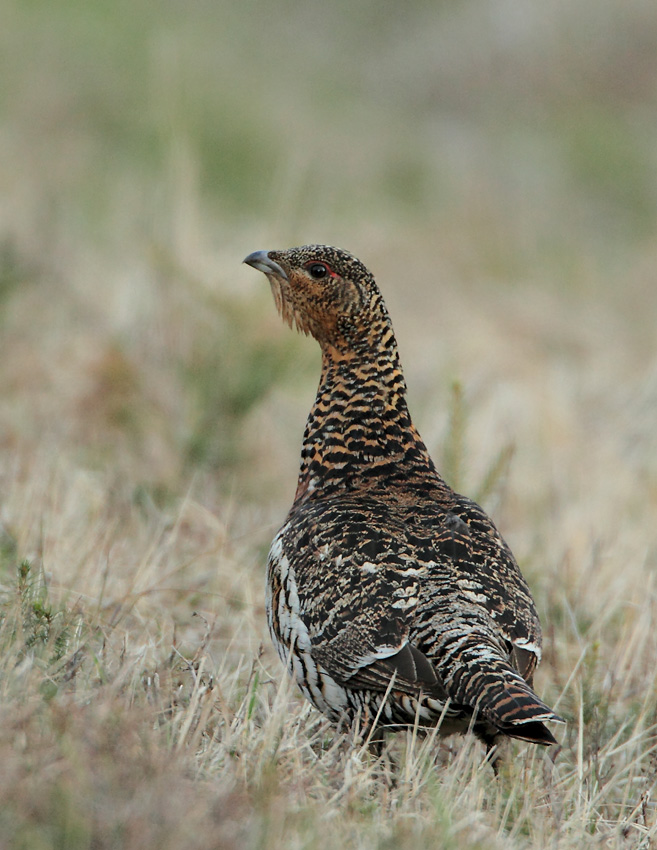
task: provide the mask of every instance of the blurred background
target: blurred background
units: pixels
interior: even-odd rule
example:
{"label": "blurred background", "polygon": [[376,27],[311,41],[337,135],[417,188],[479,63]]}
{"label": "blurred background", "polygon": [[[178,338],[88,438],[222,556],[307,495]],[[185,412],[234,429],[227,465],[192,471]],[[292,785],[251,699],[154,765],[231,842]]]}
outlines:
{"label": "blurred background", "polygon": [[[21,551],[39,550],[54,582],[76,591],[97,592],[102,531],[80,551],[80,536],[111,517],[130,524],[179,512],[182,499],[195,505],[194,527],[211,548],[247,541],[246,561],[258,589],[267,545],[293,495],[302,429],[318,378],[319,356],[315,343],[288,332],[275,313],[266,281],[240,262],[252,250],[313,242],[335,243],[355,253],[374,271],[395,321],[416,422],[450,482],[485,500],[540,587],[552,570],[565,587],[572,549],[574,593],[583,581],[580,560],[604,531],[623,535],[622,509],[641,522],[654,515],[657,484],[657,362],[654,343],[657,308],[657,5],[646,0],[526,4],[515,2],[283,2],[30,2],[5,0],[0,29],[0,443],[5,495],[3,520]],[[216,584],[216,556],[203,569],[179,574],[181,595]],[[133,578],[134,564],[126,553],[123,570]]]}
{"label": "blurred background", "polygon": [[[585,846],[595,830],[618,846],[628,823],[645,832],[657,823],[646,802],[656,780],[654,727],[657,722],[655,570],[657,563],[657,5],[654,1],[382,0],[302,2],[3,0],[0,12],[0,713],[0,836],[14,828],[24,847],[214,847],[220,810],[227,812],[226,842],[253,825],[255,846],[303,846],[282,827],[292,807],[325,836],[327,823],[383,836],[393,808],[378,785],[342,785],[332,735],[279,683],[284,675],[266,634],[263,582],[267,549],[293,498],[303,428],[319,376],[319,349],[282,325],[264,277],[240,263],[250,251],[318,242],[346,247],[374,272],[395,324],[415,421],[446,480],[488,508],[509,542],[534,593],[546,635],[537,691],[568,720],[555,773],[554,808],[544,806],[548,760],[516,761],[516,798],[487,780],[475,746],[471,772],[435,770],[435,758],[449,764],[463,743],[431,750],[417,798],[400,785],[398,848],[435,844],[435,823],[451,810],[461,847],[509,847],[505,830],[514,830],[519,846]],[[428,813],[426,841],[414,833]],[[337,829],[334,847],[351,846]],[[190,844],[189,811],[199,839]]]}
{"label": "blurred background", "polygon": [[[219,516],[235,505],[231,521],[250,529],[262,523],[264,539],[283,516],[294,489],[300,437],[318,374],[318,350],[280,325],[264,279],[240,263],[251,250],[314,242],[336,243],[359,256],[376,274],[395,322],[418,425],[441,466],[454,403],[470,416],[464,454],[453,483],[473,491],[498,453],[516,454],[511,499],[549,501],[552,487],[586,503],[586,489],[613,492],[616,465],[655,499],[657,372],[654,342],[657,313],[657,6],[644,0],[527,4],[463,0],[441,3],[265,3],[29,2],[6,0],[1,14],[0,235],[0,435],[6,475],[39,461],[38,478],[59,463],[76,470],[103,501],[109,485],[129,504],[163,509],[188,492]],[[551,482],[541,497],[536,479]]]}

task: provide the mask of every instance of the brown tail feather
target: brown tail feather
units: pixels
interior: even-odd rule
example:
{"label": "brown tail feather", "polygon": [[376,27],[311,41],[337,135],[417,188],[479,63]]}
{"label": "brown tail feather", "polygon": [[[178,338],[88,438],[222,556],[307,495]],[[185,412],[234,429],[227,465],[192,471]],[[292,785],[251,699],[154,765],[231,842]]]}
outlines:
{"label": "brown tail feather", "polygon": [[513,726],[501,728],[502,732],[510,737],[536,744],[550,746],[559,743],[554,736],[542,722],[533,721]]}
{"label": "brown tail feather", "polygon": [[547,722],[565,722],[546,704],[540,700],[520,674],[501,656],[496,658],[484,644],[463,647],[452,676],[449,689],[454,701],[476,708],[477,712],[501,732],[512,737],[547,745],[557,743],[553,735],[543,724]]}

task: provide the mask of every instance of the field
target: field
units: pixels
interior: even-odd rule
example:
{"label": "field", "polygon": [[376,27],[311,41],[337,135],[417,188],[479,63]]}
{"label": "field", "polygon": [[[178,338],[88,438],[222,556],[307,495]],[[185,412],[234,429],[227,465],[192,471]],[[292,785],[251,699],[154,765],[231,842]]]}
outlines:
{"label": "field", "polygon": [[[246,3],[5,0],[0,24],[0,847],[29,850],[361,848],[495,850],[657,847],[657,585],[657,6],[643,0],[526,4],[462,0],[440,3]],[[289,685],[266,633],[263,582],[267,549],[293,498],[302,430],[320,372],[317,345],[281,324],[264,278],[240,262],[252,250],[310,242],[337,244],[355,253],[374,271],[395,324],[416,424],[449,483],[483,503],[511,545],[534,594],[544,627],[544,654],[536,689],[566,720],[557,754],[514,742],[496,780],[476,740],[397,735],[383,764],[335,733]]]}

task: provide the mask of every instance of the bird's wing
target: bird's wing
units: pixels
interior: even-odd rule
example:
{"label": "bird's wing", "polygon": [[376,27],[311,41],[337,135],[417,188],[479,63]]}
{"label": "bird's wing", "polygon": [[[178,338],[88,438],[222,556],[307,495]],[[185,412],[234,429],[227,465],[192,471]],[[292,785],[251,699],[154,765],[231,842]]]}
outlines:
{"label": "bird's wing", "polygon": [[378,691],[385,691],[392,681],[393,685],[401,691],[415,695],[423,692],[443,700],[447,699],[447,694],[437,675],[433,665],[424,653],[411,643],[407,642],[398,652],[384,658],[380,658],[358,669],[346,682],[350,687]]}
{"label": "bird's wing", "polygon": [[[355,688],[383,691],[387,689],[393,676],[395,688],[415,694],[421,691],[433,692],[441,689],[435,669],[425,654],[409,641],[409,621],[417,608],[419,588],[417,578],[404,575],[380,565],[376,570],[370,562],[365,562],[365,575],[360,565],[349,566],[343,563],[343,577],[347,577],[351,592],[342,594],[333,602],[330,619],[325,619],[320,629],[312,629],[312,656],[340,683]],[[359,592],[353,592],[354,582],[360,582]],[[335,581],[339,587],[343,582],[338,577]]]}
{"label": "bird's wing", "polygon": [[485,613],[500,638],[507,646],[510,661],[526,680],[530,682],[535,668],[541,656],[541,631],[539,619],[531,593],[509,548],[492,521],[477,504],[455,493],[455,500],[448,511],[436,516],[433,542],[437,561],[440,566],[436,580],[440,593],[445,566],[449,564],[450,584],[448,593],[459,607],[467,608],[473,605]]}
{"label": "bird's wing", "polygon": [[411,626],[419,602],[421,577],[414,559],[402,550],[403,529],[391,525],[390,517],[383,518],[364,507],[340,503],[312,505],[282,530],[283,553],[294,571],[298,607],[310,640],[312,657],[338,682],[355,688],[385,691],[394,675],[395,688],[414,694],[421,692],[440,694],[444,691],[431,661],[410,639]]}
{"label": "bird's wing", "polygon": [[346,623],[333,635],[318,635],[312,646],[312,656],[341,684],[348,684],[350,688],[385,691],[390,685],[393,678],[394,688],[417,696],[421,691],[437,696],[446,695],[433,665],[424,653],[409,641],[408,628],[405,618],[389,608],[385,595],[377,593],[369,598],[358,612],[354,612]]}

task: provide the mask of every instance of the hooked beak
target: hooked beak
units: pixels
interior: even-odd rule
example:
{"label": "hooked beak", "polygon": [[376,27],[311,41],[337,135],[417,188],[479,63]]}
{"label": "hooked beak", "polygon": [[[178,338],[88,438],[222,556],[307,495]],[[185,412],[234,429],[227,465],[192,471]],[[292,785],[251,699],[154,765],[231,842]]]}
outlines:
{"label": "hooked beak", "polygon": [[268,252],[264,251],[255,251],[246,257],[243,262],[268,275],[273,275],[288,281],[288,275],[281,266],[269,257]]}

